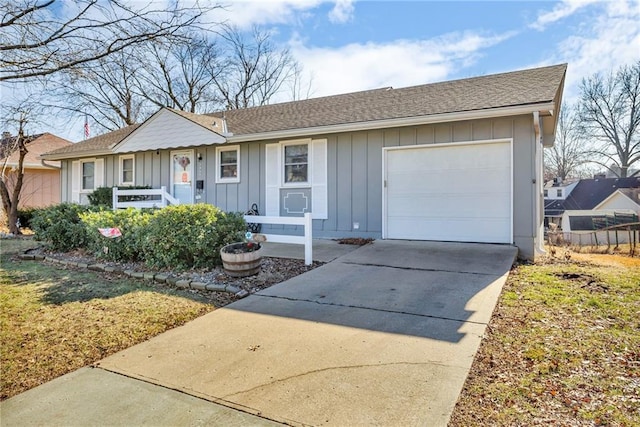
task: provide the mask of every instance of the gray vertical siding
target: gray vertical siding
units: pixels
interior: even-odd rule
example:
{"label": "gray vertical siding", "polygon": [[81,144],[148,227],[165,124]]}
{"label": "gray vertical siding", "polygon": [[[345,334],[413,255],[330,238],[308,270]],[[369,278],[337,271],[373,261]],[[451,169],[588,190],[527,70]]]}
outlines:
{"label": "gray vertical siding", "polygon": [[[508,138],[514,138],[514,240],[525,256],[529,256],[536,230],[534,205],[537,195],[532,180],[535,176],[535,155],[533,123],[530,115],[495,119],[447,123],[391,129],[312,136],[327,139],[328,189],[328,220],[314,220],[314,232],[316,237],[382,237],[382,148],[386,147]],[[255,202],[263,214],[265,206],[265,143],[279,143],[278,139],[240,144],[240,183],[215,184],[215,146],[196,147],[195,153],[202,153],[201,166],[195,168],[196,180],[205,180],[205,187],[202,199],[195,201],[213,204],[226,211],[245,211]],[[163,185],[169,187],[171,168],[169,150],[154,152],[136,153],[136,185],[149,185],[157,189]],[[106,186],[116,185],[119,165],[118,156],[108,156],[105,163]],[[71,198],[71,161],[64,161],[62,171],[62,187],[63,201]],[[271,231],[295,232],[294,228],[289,226],[266,227]],[[353,230],[353,222],[359,223],[359,230]]]}

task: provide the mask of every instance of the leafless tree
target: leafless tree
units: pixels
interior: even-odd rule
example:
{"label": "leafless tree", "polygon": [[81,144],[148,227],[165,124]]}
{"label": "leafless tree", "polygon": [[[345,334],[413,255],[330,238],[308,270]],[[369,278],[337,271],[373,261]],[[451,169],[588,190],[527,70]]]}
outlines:
{"label": "leafless tree", "polygon": [[151,109],[145,97],[141,95],[136,85],[137,78],[141,72],[139,56],[132,50],[124,50],[96,61],[90,66],[75,67],[60,73],[54,80],[49,82],[49,87],[46,105],[54,109],[62,110],[75,115],[87,115],[100,127],[109,131],[140,122],[150,114]]}
{"label": "leafless tree", "polygon": [[570,177],[580,177],[580,169],[588,160],[588,153],[587,140],[580,134],[580,120],[576,107],[569,105],[564,105],[559,115],[555,143],[553,147],[545,149],[544,155],[545,173],[545,178],[559,178],[565,180]]}
{"label": "leafless tree", "polygon": [[[302,94],[302,66],[294,61],[286,50],[280,50],[272,44],[267,33],[254,30],[252,34],[254,38],[247,42],[237,31],[226,28],[223,37],[212,33],[184,34],[180,37],[164,41],[157,40],[122,51],[88,65],[73,67],[60,73],[48,83],[52,90],[47,90],[49,105],[76,114],[88,114],[97,126],[106,130],[112,130],[127,125],[141,122],[160,107],[169,107],[196,113],[203,113],[228,108],[240,108],[266,104],[279,89],[284,97],[287,86]],[[309,93],[311,83],[306,87]]]}
{"label": "leafless tree", "polygon": [[162,3],[163,7],[156,9],[153,2],[129,2],[122,0],[77,0],[71,3],[53,0],[1,0],[0,5],[0,29],[2,33],[0,40],[0,81],[17,82],[53,74],[70,68],[92,63],[120,51],[154,40],[165,40],[179,35],[179,30],[196,26],[206,10],[199,7],[184,7],[178,1]]}
{"label": "leafless tree", "polygon": [[[18,107],[11,108],[12,111],[4,117],[3,124],[10,127],[12,125],[17,126],[17,135],[13,137],[2,138],[0,145],[0,165],[1,169],[0,178],[0,195],[3,210],[6,216],[10,233],[17,234],[21,234],[17,223],[18,215],[18,207],[24,182],[24,173],[23,168],[25,156],[28,152],[27,145],[30,141],[30,137],[27,134],[26,129],[32,114],[28,106],[22,105]],[[9,167],[9,159],[17,153],[17,165],[14,169]]]}
{"label": "leafless tree", "polygon": [[591,153],[591,161],[599,164],[621,177],[627,177],[631,166],[640,160],[640,60],[633,65],[621,67],[616,73],[612,73],[606,78],[599,74],[582,80],[581,91],[580,117],[582,132],[598,146]]}
{"label": "leafless tree", "polygon": [[216,77],[214,82],[226,104],[227,108],[236,109],[268,104],[271,98],[282,89],[285,84],[295,76],[297,66],[288,49],[278,50],[271,41],[269,33],[256,28],[253,29],[251,37],[247,38],[236,28],[227,26],[220,34],[224,41],[224,55],[226,59],[222,67],[223,72]]}
{"label": "leafless tree", "polygon": [[143,55],[146,59],[142,62],[144,72],[136,74],[136,84],[139,94],[157,107],[168,107],[195,113],[211,111],[220,106],[222,101],[213,83],[222,71],[223,62],[215,41],[202,36],[194,35],[182,41],[172,41],[168,43],[155,43],[150,45],[150,49]]}

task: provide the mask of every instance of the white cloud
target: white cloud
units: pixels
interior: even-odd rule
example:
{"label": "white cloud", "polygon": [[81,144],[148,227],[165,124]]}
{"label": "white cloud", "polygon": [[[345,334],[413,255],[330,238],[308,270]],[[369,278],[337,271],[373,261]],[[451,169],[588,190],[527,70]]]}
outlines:
{"label": "white cloud", "polygon": [[301,15],[323,3],[323,0],[239,0],[222,2],[223,7],[215,10],[211,15],[213,22],[225,22],[236,26],[242,29],[247,29],[254,25],[295,24],[300,19]]}
{"label": "white cloud", "polygon": [[427,40],[401,40],[385,43],[354,43],[336,48],[306,47],[301,39],[294,39],[291,43],[292,54],[304,66],[304,70],[312,75],[312,91],[311,96],[316,97],[389,86],[402,87],[443,80],[476,62],[482,55],[482,50],[498,43],[511,36],[511,33],[500,35],[486,35],[470,32],[449,33],[443,36]]}
{"label": "white cloud", "polygon": [[580,82],[583,78],[598,73],[606,74],[617,71],[620,66],[632,64],[640,59],[640,2],[630,2],[619,1],[615,2],[602,3],[596,19],[587,25],[581,26],[579,30],[559,43],[556,54],[549,58],[549,63],[568,62],[567,79],[565,89],[565,98],[573,102],[578,95]]}
{"label": "white cloud", "polygon": [[337,0],[334,7],[328,15],[329,19],[332,23],[346,23],[352,20],[354,11],[354,5],[352,0]]}
{"label": "white cloud", "polygon": [[601,1],[602,0],[564,0],[556,5],[551,12],[544,12],[539,15],[536,21],[532,24],[530,26],[536,30],[543,31],[548,25],[568,17],[577,11],[591,4]]}

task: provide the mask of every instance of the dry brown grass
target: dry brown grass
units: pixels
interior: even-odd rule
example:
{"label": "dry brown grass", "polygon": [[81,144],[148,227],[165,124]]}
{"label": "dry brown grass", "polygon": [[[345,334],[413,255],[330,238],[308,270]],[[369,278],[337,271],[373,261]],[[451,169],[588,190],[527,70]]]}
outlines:
{"label": "dry brown grass", "polygon": [[524,426],[537,425],[580,426],[608,425],[615,426],[640,426],[640,269],[636,259],[617,255],[593,255],[572,253],[568,261],[558,258],[548,258],[537,264],[522,264],[513,269],[505,286],[450,422],[450,426]]}
{"label": "dry brown grass", "polygon": [[197,295],[149,285],[139,281],[101,276],[88,271],[63,270],[50,265],[33,261],[15,261],[11,256],[35,245],[32,241],[24,239],[1,240],[0,285],[0,399],[5,399],[64,374],[93,363],[109,355],[148,339],[162,332],[185,323],[214,309],[212,305],[197,300]]}

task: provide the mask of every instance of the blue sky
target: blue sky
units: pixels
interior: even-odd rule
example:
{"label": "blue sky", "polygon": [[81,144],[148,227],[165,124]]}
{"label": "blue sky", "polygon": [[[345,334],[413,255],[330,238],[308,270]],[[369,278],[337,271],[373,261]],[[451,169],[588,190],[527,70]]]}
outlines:
{"label": "blue sky", "polygon": [[[305,80],[309,84],[311,97],[323,96],[388,86],[401,87],[568,62],[568,70],[564,96],[565,102],[574,102],[578,97],[580,80],[597,72],[605,73],[640,60],[640,0],[584,1],[385,1],[261,0],[255,1],[231,0],[209,17],[211,21],[225,21],[248,31],[254,24],[270,31],[278,44],[289,48],[294,58],[303,65]],[[53,128],[36,130],[52,132],[75,142],[83,139],[83,118],[79,117],[75,121],[49,122]],[[291,94],[285,94],[279,100],[286,100]]]}
{"label": "blue sky", "polygon": [[284,1],[268,0],[259,2],[233,1],[215,18],[228,20],[244,29],[256,24],[271,30],[277,42],[289,47],[311,80],[312,96],[321,96],[386,86],[400,87],[561,63],[569,63],[565,98],[572,102],[577,98],[580,80],[596,72],[606,73],[640,59],[640,1],[348,1]]}

